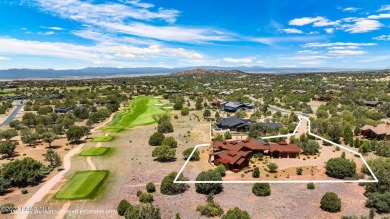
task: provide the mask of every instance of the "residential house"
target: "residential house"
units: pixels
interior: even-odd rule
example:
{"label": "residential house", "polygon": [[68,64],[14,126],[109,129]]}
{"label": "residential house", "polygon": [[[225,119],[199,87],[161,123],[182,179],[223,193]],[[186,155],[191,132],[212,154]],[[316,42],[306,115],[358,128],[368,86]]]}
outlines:
{"label": "residential house", "polygon": [[223,110],[227,112],[235,112],[239,110],[247,110],[255,108],[253,104],[246,104],[238,102],[228,102],[223,105]]}
{"label": "residential house", "polygon": [[366,125],[364,125],[361,129],[361,134],[366,138],[370,138],[374,139],[381,140],[385,139],[390,140],[390,125],[386,124],[380,124],[376,126]]}
{"label": "residential house", "polygon": [[63,107],[55,108],[54,111],[55,113],[60,114],[64,114],[74,109],[75,107],[76,106],[72,106],[68,107]]}
{"label": "residential house", "polygon": [[287,144],[286,142],[282,142],[278,144],[272,143],[269,144],[264,142],[261,140],[245,140],[239,141],[233,140],[235,141],[228,141],[220,142],[218,141],[213,143],[213,152],[209,156],[209,160],[216,165],[222,164],[228,169],[234,172],[238,172],[244,168],[249,167],[249,162],[252,155],[256,153],[262,153],[268,155],[273,158],[296,158],[300,156],[301,151],[300,147],[296,144]]}
{"label": "residential house", "polygon": [[236,117],[229,117],[227,118],[223,118],[217,119],[216,124],[217,127],[223,129],[228,129],[231,131],[244,132],[248,132],[251,125],[251,123],[249,119],[243,119]]}
{"label": "residential house", "polygon": [[365,106],[373,107],[377,107],[382,104],[382,101],[363,101],[363,102]]}

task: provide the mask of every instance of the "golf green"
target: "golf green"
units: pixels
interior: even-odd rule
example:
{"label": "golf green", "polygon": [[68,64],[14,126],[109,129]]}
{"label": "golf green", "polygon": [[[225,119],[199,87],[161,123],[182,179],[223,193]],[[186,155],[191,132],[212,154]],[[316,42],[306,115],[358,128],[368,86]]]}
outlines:
{"label": "golf green", "polygon": [[113,140],[114,138],[114,136],[103,136],[99,137],[95,137],[90,141],[95,142],[108,142]]}
{"label": "golf green", "polygon": [[66,184],[60,191],[56,193],[54,197],[55,199],[68,200],[92,199],[96,197],[103,185],[104,180],[107,178],[109,171],[105,170],[99,170],[95,171],[85,171],[76,173]]}
{"label": "golf green", "polygon": [[123,130],[127,128],[135,127],[135,126],[151,124],[157,121],[155,116],[165,114],[170,110],[163,109],[162,106],[159,106],[160,101],[154,97],[148,96],[137,96],[131,103],[131,107],[128,108],[116,114],[111,122],[105,127],[104,131],[109,132],[118,132]]}
{"label": "golf green", "polygon": [[84,156],[96,156],[107,155],[111,150],[111,148],[109,147],[96,147],[92,148],[88,148],[83,150],[79,155]]}

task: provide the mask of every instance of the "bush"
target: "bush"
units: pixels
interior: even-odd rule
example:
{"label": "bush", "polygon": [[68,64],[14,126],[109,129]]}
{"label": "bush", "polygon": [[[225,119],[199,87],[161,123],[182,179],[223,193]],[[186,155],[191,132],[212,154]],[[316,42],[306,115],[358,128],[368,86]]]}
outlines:
{"label": "bush", "polygon": [[152,193],[156,191],[156,190],[155,186],[153,182],[149,182],[148,184],[147,182],[146,189],[148,193]]}
{"label": "bush", "polygon": [[296,170],[297,175],[302,175],[303,171],[303,168],[301,167],[297,167]]}
{"label": "bush", "polygon": [[117,207],[117,209],[118,215],[122,216],[124,215],[126,211],[131,205],[127,200],[123,199],[124,200],[121,200]]}
{"label": "bush", "polygon": [[181,110],[181,114],[182,116],[186,116],[189,115],[189,109],[187,107],[183,107]]}
{"label": "bush", "polygon": [[[171,173],[164,177],[162,181],[161,180],[160,190],[161,194],[168,195],[174,195],[182,193],[187,190],[189,186],[187,184],[177,183],[173,183],[174,180],[177,174],[177,172],[171,172]],[[178,181],[184,181],[189,180],[181,174],[178,179]]]}
{"label": "bush", "polygon": [[222,215],[223,214],[223,210],[218,203],[214,201],[214,196],[212,193],[208,195],[206,200],[207,202],[206,204],[202,205],[198,205],[196,210],[200,212],[202,216],[203,215],[209,217],[213,217]]}
{"label": "bush", "polygon": [[177,146],[177,142],[173,137],[169,136],[170,137],[166,137],[162,142],[162,145],[167,145],[171,147],[172,148],[176,148]]}
{"label": "bush", "polygon": [[28,192],[28,190],[26,189],[22,189],[21,192],[23,194],[27,194]]}
{"label": "bush", "polygon": [[17,210],[14,204],[9,203],[5,203],[7,204],[4,204],[0,206],[0,210],[1,214],[7,214],[12,213],[12,212]]}
{"label": "bush", "polygon": [[169,147],[171,146],[165,145],[160,145],[162,146],[157,146],[152,152],[152,157],[154,157],[159,161],[164,162],[171,161],[175,160],[176,149]]}
{"label": "bush", "polygon": [[159,124],[158,124],[157,128],[158,132],[163,133],[170,133],[174,131],[173,128],[173,126],[171,122],[169,121],[165,121],[163,122]]}
{"label": "bush", "polygon": [[146,193],[142,193],[139,197],[139,201],[143,203],[150,203],[154,201],[153,196],[152,194]]}
{"label": "bush", "polygon": [[332,192],[328,192],[326,193],[325,193],[321,200],[320,205],[321,209],[325,210],[323,211],[334,212],[339,212],[341,209],[341,200],[336,193]]}
{"label": "bush", "polygon": [[307,189],[314,190],[315,188],[315,184],[313,183],[308,183],[307,185]]}
{"label": "bush", "polygon": [[226,175],[226,169],[224,165],[223,164],[219,164],[215,169],[214,171],[220,174],[221,176],[222,177]]}
{"label": "bush", "polygon": [[1,170],[1,177],[11,180],[12,185],[24,187],[25,186],[37,184],[43,177],[44,175],[42,171],[44,169],[44,165],[40,162],[28,157],[21,160],[16,160],[5,164]]}
{"label": "bush", "polygon": [[227,139],[232,139],[232,135],[228,130],[226,133],[225,131],[224,138]]}
{"label": "bush", "polygon": [[368,199],[366,203],[366,207],[373,208],[375,208],[376,209],[378,213],[390,213],[390,191],[382,194],[380,193],[368,193],[366,194],[368,198]]}
{"label": "bush", "polygon": [[266,166],[268,167],[270,172],[273,173],[277,172],[278,167],[277,164],[273,163],[270,163]]}
{"label": "bush", "polygon": [[230,209],[225,213],[227,214],[222,215],[221,219],[250,219],[248,212],[242,210],[237,207]]}
{"label": "bush", "polygon": [[[188,158],[191,154],[194,149],[194,147],[190,147],[192,148],[188,148],[185,150],[183,152],[184,159],[188,159]],[[198,149],[196,149],[196,150],[193,155],[192,155],[190,160],[193,161],[199,160],[200,158],[200,153]]]}
{"label": "bush", "polygon": [[137,190],[136,195],[138,198],[142,193],[142,191],[141,190]]}
{"label": "bush", "polygon": [[252,173],[252,177],[257,178],[261,177],[260,176],[260,171],[258,167],[255,167]]}
{"label": "bush", "polygon": [[[205,194],[209,194],[211,193],[216,194],[220,193],[223,189],[223,187],[222,183],[195,183],[196,190],[198,193]],[[212,170],[207,170],[209,171],[202,171],[201,174],[200,172],[196,178],[196,181],[222,181],[222,179],[220,173]]]}
{"label": "bush", "polygon": [[150,137],[148,142],[150,146],[157,146],[161,145],[163,141],[165,138],[165,137],[162,133],[158,132],[154,132],[156,133],[153,133]]}
{"label": "bush", "polygon": [[252,188],[252,193],[256,195],[257,196],[269,196],[271,193],[271,191],[269,183],[255,183]]}
{"label": "bush", "polygon": [[143,203],[136,205],[133,207],[129,207],[126,211],[124,215],[125,217],[125,219],[136,219],[134,218],[144,219],[148,218],[149,219],[161,219],[161,215],[160,210],[159,208],[154,206],[151,204],[146,204]]}
{"label": "bush", "polygon": [[346,177],[352,177],[355,175],[356,171],[356,164],[352,161],[340,157],[338,158],[333,158],[329,160],[326,164],[326,174],[331,177],[342,179]]}

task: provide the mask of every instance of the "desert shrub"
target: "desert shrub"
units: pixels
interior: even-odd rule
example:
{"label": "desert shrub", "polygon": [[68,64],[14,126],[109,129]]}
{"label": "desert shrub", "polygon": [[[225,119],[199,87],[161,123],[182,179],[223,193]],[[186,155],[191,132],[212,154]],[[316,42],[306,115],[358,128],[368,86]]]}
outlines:
{"label": "desert shrub", "polygon": [[355,175],[356,171],[356,164],[352,161],[340,157],[338,158],[333,158],[327,161],[326,166],[326,174],[331,177],[342,179],[346,177],[351,177]]}
{"label": "desert shrub", "polygon": [[220,174],[222,177],[226,175],[226,169],[224,165],[223,164],[219,164],[215,169],[214,171]]}
{"label": "desert shrub", "polygon": [[39,182],[44,176],[43,172],[44,166],[41,162],[28,157],[21,160],[16,160],[5,164],[1,170],[0,177],[10,180],[12,185],[16,186],[20,186],[25,187],[23,186],[33,185]]}
{"label": "desert shrub", "polygon": [[158,124],[157,128],[158,132],[163,133],[170,133],[174,131],[172,123],[169,121],[165,121],[163,122]]}
{"label": "desert shrub", "polygon": [[146,188],[147,192],[152,193],[156,191],[156,190],[155,186],[153,182],[149,182],[148,184],[147,182]]}
{"label": "desert shrub", "polygon": [[[188,158],[191,154],[194,149],[194,147],[189,147],[191,148],[188,148],[185,150],[183,152],[184,159],[188,159]],[[200,153],[198,149],[196,149],[196,150],[193,155],[192,155],[190,160],[193,161],[199,160],[200,158]]]}
{"label": "desert shrub", "polygon": [[270,163],[266,166],[268,167],[270,172],[272,173],[276,172],[278,168],[277,164],[273,163]]}
{"label": "desert shrub", "polygon": [[232,139],[232,135],[228,130],[226,133],[225,131],[224,138],[227,139]]}
{"label": "desert shrub", "polygon": [[297,167],[296,170],[297,175],[302,175],[303,169],[302,167]]}
{"label": "desert shrub", "polygon": [[225,213],[227,214],[222,215],[221,219],[250,219],[249,213],[245,211],[238,208],[238,207],[234,207],[236,208],[230,209]]}
{"label": "desert shrub", "polygon": [[332,192],[328,192],[326,193],[325,193],[320,202],[320,206],[324,211],[333,212],[339,212],[341,209],[341,200],[336,193]]}
{"label": "desert shrub", "polygon": [[2,204],[0,207],[0,213],[3,214],[8,214],[14,212],[12,211],[16,211],[16,209],[15,205],[10,203],[5,203],[7,204]]}
{"label": "desert shrub", "polygon": [[161,219],[161,215],[160,210],[159,208],[154,206],[151,204],[146,204],[142,203],[128,208],[126,211],[124,215],[125,217],[125,219],[132,219],[136,218],[141,219]]}
{"label": "desert shrub", "polygon": [[23,194],[27,194],[28,192],[28,190],[26,189],[22,189],[21,192]]}
{"label": "desert shrub", "polygon": [[[171,172],[171,173],[164,177],[162,181],[161,180],[160,190],[161,194],[168,195],[174,195],[182,193],[187,190],[189,186],[187,184],[177,183],[173,183],[174,180],[177,174],[177,172]],[[184,181],[189,180],[181,174],[178,179],[178,181]]]}
{"label": "desert shrub", "polygon": [[223,210],[218,203],[214,201],[213,195],[212,193],[207,196],[207,203],[203,205],[198,205],[196,210],[200,212],[202,216],[203,215],[209,217],[214,217],[219,216],[223,214]]}
{"label": "desert shrub", "polygon": [[257,196],[269,196],[271,193],[271,191],[269,183],[255,183],[252,188],[252,193],[256,195]]}
{"label": "desert shrub", "polygon": [[[196,190],[198,193],[205,194],[209,194],[211,193],[216,194],[220,193],[223,189],[223,187],[222,183],[195,183]],[[196,181],[222,181],[222,179],[220,173],[217,172],[212,170],[207,170],[209,171],[203,171],[197,175],[199,176],[196,177]]]}
{"label": "desert shrub", "polygon": [[153,196],[152,194],[146,193],[142,193],[139,197],[139,201],[143,203],[150,203],[154,201]]}
{"label": "desert shrub", "polygon": [[255,167],[252,173],[252,177],[257,178],[261,177],[260,176],[260,171],[258,167]]}
{"label": "desert shrub", "polygon": [[160,145],[162,146],[157,146],[152,152],[152,157],[156,158],[159,161],[163,162],[172,161],[176,159],[175,155],[176,153],[176,149],[171,147],[167,145]]}
{"label": "desert shrub", "polygon": [[142,193],[142,191],[141,190],[137,190],[136,195],[138,198]]}
{"label": "desert shrub", "polygon": [[163,141],[165,138],[165,137],[162,133],[158,132],[154,132],[156,133],[153,133],[150,137],[148,142],[150,146],[157,146],[161,145]]}
{"label": "desert shrub", "polygon": [[171,147],[172,148],[176,148],[177,146],[177,142],[173,137],[169,136],[170,137],[166,137],[162,142],[162,145],[167,145]]}
{"label": "desert shrub", "polygon": [[308,183],[307,185],[307,189],[314,190],[315,188],[315,184],[313,183]]}
{"label": "desert shrub", "polygon": [[380,193],[368,193],[367,195],[368,199],[366,203],[366,207],[373,208],[375,208],[376,209],[378,213],[390,213],[390,191],[382,194]]}
{"label": "desert shrub", "polygon": [[126,211],[131,205],[127,200],[123,199],[124,200],[121,200],[117,207],[117,209],[118,215],[122,216],[124,215]]}

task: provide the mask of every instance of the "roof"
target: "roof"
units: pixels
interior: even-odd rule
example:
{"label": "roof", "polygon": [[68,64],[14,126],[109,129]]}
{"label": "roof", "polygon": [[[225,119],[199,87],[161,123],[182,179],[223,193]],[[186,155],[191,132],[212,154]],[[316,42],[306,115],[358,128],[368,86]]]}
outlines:
{"label": "roof", "polygon": [[274,123],[270,122],[264,122],[266,123],[262,123],[264,124],[271,129],[279,128],[283,128],[283,124],[282,124],[278,122]]}
{"label": "roof", "polygon": [[363,103],[367,105],[377,105],[383,103],[380,101],[364,101]]}
{"label": "roof", "polygon": [[221,125],[222,126],[235,127],[240,125],[244,125],[245,124],[250,123],[250,120],[247,120],[232,116],[233,117],[223,118],[217,119],[217,123]]}
{"label": "roof", "polygon": [[361,131],[369,131],[369,130],[373,132],[377,135],[381,135],[385,134],[386,135],[390,135],[390,125],[384,124],[380,124],[376,126],[366,125],[364,125],[361,129]]}

